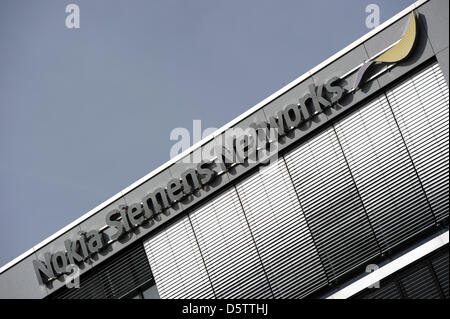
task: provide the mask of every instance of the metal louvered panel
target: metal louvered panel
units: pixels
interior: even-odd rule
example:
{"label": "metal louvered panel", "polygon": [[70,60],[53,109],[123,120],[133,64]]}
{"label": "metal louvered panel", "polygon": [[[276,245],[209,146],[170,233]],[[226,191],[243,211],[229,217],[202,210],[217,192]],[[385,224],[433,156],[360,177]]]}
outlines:
{"label": "metal louvered panel", "polygon": [[448,247],[443,253],[438,255],[431,259],[431,263],[434,270],[441,289],[444,296],[448,299],[449,297],[449,252]]}
{"label": "metal louvered panel", "polygon": [[403,297],[401,293],[401,291],[398,285],[398,283],[394,282],[385,282],[387,283],[382,282],[379,288],[372,288],[365,291],[365,294],[357,297],[355,298],[368,299],[402,299]]}
{"label": "metal louvered panel", "polygon": [[142,242],[138,242],[131,245],[121,252],[105,261],[95,268],[81,275],[80,280],[80,288],[76,289],[69,289],[65,287],[50,296],[50,298],[57,299],[97,299],[106,298],[110,299],[121,298],[148,282],[153,280],[153,278]]}
{"label": "metal louvered panel", "polygon": [[419,260],[408,265],[404,268],[385,278],[379,284],[379,288],[367,288],[352,297],[354,299],[396,299],[400,298],[403,299],[407,298],[412,299],[436,299],[449,298],[448,292],[449,264],[449,246],[447,245],[424,257]]}
{"label": "metal louvered panel", "polygon": [[440,293],[439,288],[434,280],[432,270],[425,263],[420,263],[411,269],[409,273],[402,275],[400,279],[400,283],[404,291],[407,298],[414,299],[440,299]]}
{"label": "metal louvered panel", "polygon": [[254,174],[236,186],[238,194],[240,199],[263,264],[266,272],[275,298],[298,298],[303,297],[315,290],[327,285],[327,280],[321,264],[297,197],[283,159],[283,158]]}
{"label": "metal louvered panel", "polygon": [[106,299],[107,297],[106,290],[104,285],[98,272],[91,272],[84,274],[80,277],[80,288],[76,289],[71,289],[63,288],[59,290],[55,293],[50,296],[50,298],[55,299]]}
{"label": "metal louvered panel", "polygon": [[144,246],[150,263],[161,298],[167,299],[178,298],[214,298],[214,296],[210,282],[188,217],[187,216],[164,229],[144,242]]}
{"label": "metal louvered panel", "polygon": [[349,171],[333,128],[329,128],[298,147],[285,156],[288,169],[291,175],[307,220],[329,279],[332,280],[358,265],[377,255],[379,251],[374,234]]}
{"label": "metal louvered panel", "polygon": [[124,296],[149,280],[154,278],[153,277],[150,270],[149,264],[144,252],[142,242],[140,242],[135,249],[118,257],[115,261],[115,263],[110,265],[106,264],[103,268],[100,269],[99,274],[103,282],[108,282],[106,286],[107,295],[111,296],[110,298],[118,297],[119,298]]}
{"label": "metal louvered panel", "polygon": [[234,187],[222,193],[211,201],[190,214],[190,218],[212,283],[213,288],[217,298],[271,298],[272,294],[252,237],[235,189]]}
{"label": "metal louvered panel", "polygon": [[350,115],[335,124],[336,131],[359,192],[380,246],[383,251],[409,238],[424,229],[434,224],[434,219],[428,203],[396,124],[386,98],[382,95]]}
{"label": "metal louvered panel", "polygon": [[432,208],[437,220],[441,220],[449,216],[449,164],[449,91],[443,75],[437,63],[434,64],[387,92],[387,97],[406,143]]}

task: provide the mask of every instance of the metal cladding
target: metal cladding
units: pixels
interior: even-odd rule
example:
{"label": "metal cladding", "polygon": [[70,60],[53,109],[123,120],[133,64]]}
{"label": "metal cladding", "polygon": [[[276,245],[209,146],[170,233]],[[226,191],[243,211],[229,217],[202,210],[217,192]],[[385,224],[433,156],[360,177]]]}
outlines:
{"label": "metal cladding", "polygon": [[397,273],[382,280],[378,289],[366,289],[352,297],[352,299],[445,299],[449,299],[449,245],[409,265]]}
{"label": "metal cladding", "polygon": [[[147,239],[144,244],[161,298],[303,298],[344,277],[357,267],[367,265],[373,259],[389,252],[448,217],[448,168],[443,165],[449,154],[448,129],[443,124],[448,122],[448,90],[438,65],[434,62],[392,88],[385,91],[344,117],[336,120],[301,144],[282,154],[276,162],[233,184],[223,192],[190,213],[180,221],[166,227],[158,234]],[[186,273],[198,278],[193,284]],[[399,92],[404,92],[406,98],[400,98]],[[440,114],[432,117],[437,108]]]}

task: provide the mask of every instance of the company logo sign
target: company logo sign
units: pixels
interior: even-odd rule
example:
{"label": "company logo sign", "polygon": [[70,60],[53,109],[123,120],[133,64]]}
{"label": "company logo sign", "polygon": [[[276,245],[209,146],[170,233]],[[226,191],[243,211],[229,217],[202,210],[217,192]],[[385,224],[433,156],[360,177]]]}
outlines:
{"label": "company logo sign", "polygon": [[[34,269],[40,284],[44,284],[67,273],[68,266],[72,264],[79,264],[87,261],[109,245],[134,229],[147,223],[156,225],[161,223],[161,214],[165,214],[167,210],[192,194],[218,180],[218,176],[228,171],[237,165],[253,162],[258,164],[267,165],[276,153],[278,140],[296,129],[311,124],[319,114],[332,107],[349,93],[339,83],[341,79],[337,77],[333,77],[325,83],[320,85],[311,84],[305,94],[265,120],[250,124],[248,128],[239,130],[238,134],[234,129],[231,134],[222,134],[222,139],[215,144],[210,159],[202,160],[193,167],[186,170],[175,179],[168,180],[166,184],[162,185],[146,195],[138,202],[127,205],[122,205],[108,212],[105,217],[106,226],[114,231],[110,236],[104,235],[103,228],[82,233],[75,240],[67,239],[64,243],[64,250],[44,253],[43,260],[33,260]],[[412,13],[406,30],[401,39],[372,61],[368,61],[359,69],[355,87],[361,86],[363,75],[373,63],[387,63],[398,62],[408,56],[414,44],[416,25],[414,14]]]}
{"label": "company logo sign", "polygon": [[[247,162],[253,162],[266,165],[277,149],[274,145],[279,139],[298,127],[313,120],[317,115],[340,100],[344,96],[345,90],[338,84],[339,78],[333,77],[325,83],[317,86],[312,84],[308,87],[308,91],[294,103],[289,104],[265,121],[252,123],[246,130],[242,129],[240,133],[224,134],[224,141],[215,145],[213,159],[202,161],[192,168],[186,170],[176,179],[172,179],[160,187],[143,197],[141,201],[130,205],[123,205],[108,212],[105,218],[106,225],[115,230],[114,234],[107,239],[100,229],[83,233],[75,240],[67,239],[64,243],[65,250],[59,251],[54,253],[46,252],[43,260],[32,260],[39,283],[43,284],[65,273],[68,265],[82,263],[103,249],[110,243],[118,239],[135,228],[147,223],[157,223],[161,214],[187,196],[206,186],[216,179],[218,175],[227,171],[232,167]],[[220,173],[213,169],[213,166],[219,166]]]}

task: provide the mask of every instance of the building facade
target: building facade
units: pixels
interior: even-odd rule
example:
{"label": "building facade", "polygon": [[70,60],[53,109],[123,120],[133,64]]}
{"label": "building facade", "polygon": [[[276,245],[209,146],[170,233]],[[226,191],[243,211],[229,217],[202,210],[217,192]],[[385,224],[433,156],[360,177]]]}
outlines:
{"label": "building facade", "polygon": [[[422,0],[415,3],[186,151],[149,174],[0,269],[0,298],[449,298],[448,262],[449,172],[449,91],[448,1]],[[241,135],[228,136],[227,131],[241,128]],[[230,148],[243,156],[229,157]],[[79,288],[72,287],[79,279]]]}

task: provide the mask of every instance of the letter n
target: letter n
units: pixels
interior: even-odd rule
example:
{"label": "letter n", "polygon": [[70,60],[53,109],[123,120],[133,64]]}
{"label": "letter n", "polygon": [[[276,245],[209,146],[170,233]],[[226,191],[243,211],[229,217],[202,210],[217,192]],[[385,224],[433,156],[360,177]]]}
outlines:
{"label": "letter n", "polygon": [[55,275],[51,265],[51,254],[48,252],[44,254],[45,262],[45,263],[39,260],[32,260],[33,264],[36,275],[38,279],[39,284],[44,284],[49,280],[47,279],[55,277]]}

